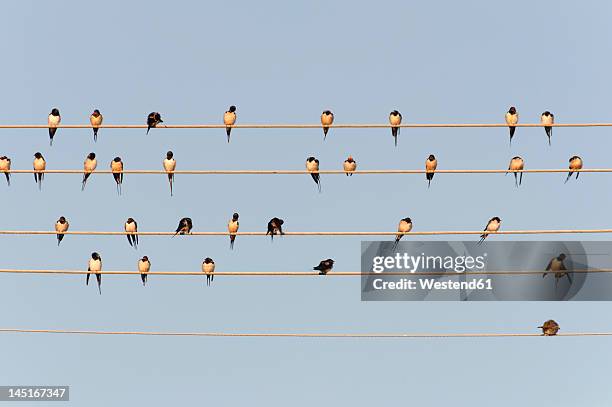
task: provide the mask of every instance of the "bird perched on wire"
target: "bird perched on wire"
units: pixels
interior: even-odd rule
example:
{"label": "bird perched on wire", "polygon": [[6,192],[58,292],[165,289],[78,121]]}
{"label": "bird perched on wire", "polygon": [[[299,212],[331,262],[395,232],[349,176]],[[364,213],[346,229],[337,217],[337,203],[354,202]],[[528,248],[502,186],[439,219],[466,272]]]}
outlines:
{"label": "bird perched on wire", "polygon": [[65,217],[61,216],[56,222],[55,226],[55,230],[57,233],[57,242],[58,246],[59,246],[64,237],[64,233],[69,230],[69,223]]}
{"label": "bird perched on wire", "polygon": [[10,177],[11,159],[6,156],[1,156],[0,159],[0,172],[4,172],[7,182],[8,186],[10,186]]}
{"label": "bird perched on wire", "polygon": [[432,154],[430,154],[427,159],[425,163],[426,174],[426,178],[428,181],[428,189],[430,186],[431,180],[433,179],[437,165],[437,161],[436,157]]}
{"label": "bird perched on wire", "polygon": [[167,172],[169,183],[170,188],[171,196],[173,196],[173,185],[174,175],[173,171],[175,170],[176,166],[176,161],[173,157],[173,153],[172,151],[168,151],[166,155],[166,157],[163,161],[163,166],[165,171]]}
{"label": "bird perched on wire", "polygon": [[147,133],[145,134],[148,134],[151,128],[155,128],[158,124],[163,123],[163,121],[159,112],[150,112],[147,118]]}
{"label": "bird perched on wire", "polygon": [[330,110],[326,110],[322,112],[321,117],[321,123],[323,127],[324,137],[324,141],[325,139],[327,134],[330,126],[333,124],[334,119],[334,115]]}
{"label": "bird perched on wire", "polygon": [[149,260],[148,256],[143,256],[138,262],[138,271],[140,272],[143,285],[144,286],[146,286],[146,284],[148,276],[151,266],[150,260]]}
{"label": "bird perched on wire", "polygon": [[581,170],[583,166],[583,162],[580,156],[572,156],[569,160],[569,168],[570,170],[567,177],[565,181],[566,184],[574,173],[576,173],[576,178],[577,180],[580,173],[579,170]]}
{"label": "bird perched on wire", "polygon": [[402,117],[401,113],[397,110],[394,110],[390,113],[389,118],[389,122],[391,125],[392,137],[393,135],[394,139],[395,146],[397,146],[397,138],[400,132],[400,128],[399,125],[400,125],[402,121]]}
{"label": "bird perched on wire", "polygon": [[212,259],[208,257],[206,258],[205,258],[202,264],[202,272],[206,274],[207,279],[206,283],[209,287],[214,279],[215,262]]}
{"label": "bird perched on wire", "polygon": [[61,122],[61,118],[59,110],[57,108],[53,108],[48,116],[48,128],[50,140],[50,145],[52,145],[53,141],[53,139],[57,131],[57,128]]}
{"label": "bird perched on wire", "polygon": [[180,220],[177,227],[175,235],[179,234],[181,235],[190,234],[193,227],[192,221],[191,218],[185,217]]}
{"label": "bird perched on wire", "polygon": [[519,119],[519,115],[515,107],[511,106],[508,111],[505,115],[505,119],[506,123],[509,127],[510,139],[510,144],[511,146],[512,139],[515,133],[516,127],[515,125],[517,124]]}
{"label": "bird perched on wire", "polygon": [[95,109],[90,116],[90,124],[92,125],[94,142],[97,142],[97,137],[99,128],[102,124],[103,120],[103,116],[102,115],[98,109]]}
{"label": "bird perched on wire", "polygon": [[549,262],[546,268],[546,272],[543,273],[543,278],[545,278],[548,272],[553,273],[555,278],[555,288],[558,284],[558,282],[562,277],[566,277],[571,285],[572,281],[570,276],[564,263],[566,256],[563,252],[556,257],[552,258]]}
{"label": "bird perched on wire", "polygon": [[404,234],[409,232],[411,231],[413,226],[412,221],[410,217],[406,217],[406,218],[401,219],[398,225],[398,233],[395,240],[393,247],[395,249],[399,243],[399,242],[404,235]]}
{"label": "bird perched on wire", "polygon": [[490,232],[496,232],[500,229],[501,223],[501,219],[498,217],[494,217],[489,220],[484,230],[485,232],[480,236],[480,240],[477,244],[482,244],[483,242],[487,237]]}
{"label": "bird perched on wire", "polygon": [[343,164],[343,168],[347,176],[352,176],[357,167],[357,164],[353,157],[349,155],[347,159],[345,160]]}
{"label": "bird perched on wire", "polygon": [[86,182],[89,177],[95,170],[97,166],[97,161],[95,153],[91,152],[87,156],[84,162],[84,171],[82,183],[82,192],[86,186]]}
{"label": "bird perched on wire", "polygon": [[44,158],[40,152],[36,152],[34,155],[33,167],[34,171],[34,178],[36,183],[38,184],[39,190],[41,190],[42,184],[44,177],[44,172],[46,168],[46,162]]}
{"label": "bird perched on wire", "polygon": [[238,213],[234,213],[231,219],[229,220],[228,225],[228,229],[230,241],[230,249],[233,249],[235,240],[236,238],[236,232],[238,232],[239,228],[239,215]]}
{"label": "bird perched on wire", "polygon": [[123,178],[123,170],[124,168],[122,160],[120,157],[116,157],[111,161],[110,166],[114,180],[115,180],[117,189],[118,195],[121,195],[121,189]]}
{"label": "bird perched on wire", "polygon": [[552,126],[545,126],[549,125],[554,124],[554,116],[551,112],[547,111],[546,111],[542,113],[541,118],[541,124],[545,124],[544,128],[548,139],[549,145],[551,145],[552,127]]}
{"label": "bird perched on wire", "polygon": [[283,220],[276,217],[274,217],[268,222],[266,235],[270,234],[272,241],[274,235],[283,235],[284,233],[282,229],[282,225],[285,224]]}
{"label": "bird perched on wire", "polygon": [[99,273],[102,269],[102,260],[100,256],[97,252],[93,252],[89,260],[88,265],[88,271],[86,279],[86,285],[88,285],[90,277],[90,273],[95,273],[97,281],[98,288],[99,290],[99,294],[101,294],[101,285],[102,277],[101,273]]}
{"label": "bird perched on wire", "polygon": [[518,171],[520,171],[524,170],[524,161],[520,156],[516,156],[511,159],[511,160],[509,164],[508,170],[506,173],[507,176],[508,172],[514,172],[515,184],[517,188],[522,182],[522,180],[523,172],[520,172],[520,180],[517,181],[517,177]]}
{"label": "bird perched on wire", "polygon": [[137,223],[132,217],[128,218],[124,225],[124,229],[126,233],[127,239],[130,245],[136,249],[137,249],[138,243],[138,233],[137,235],[138,229]]}
{"label": "bird perched on wire", "polygon": [[309,173],[310,171],[310,174],[317,186],[319,192],[321,192],[321,186],[319,170],[319,160],[312,156],[307,158],[306,163],[306,168]]}
{"label": "bird perched on wire", "polygon": [[236,106],[233,105],[229,107],[229,108],[224,114],[223,120],[226,127],[226,131],[228,143],[230,142],[230,134],[232,129],[231,125],[232,126],[235,124],[237,116],[236,113]]}
{"label": "bird perched on wire", "polygon": [[538,327],[538,328],[542,329],[543,335],[544,336],[553,336],[557,335],[557,334],[560,329],[560,327],[556,321],[552,320],[546,320],[543,325]]}
{"label": "bird perched on wire", "polygon": [[334,261],[333,259],[327,259],[321,261],[318,266],[313,267],[313,270],[317,270],[319,271],[319,275],[325,275],[330,271],[333,269]]}

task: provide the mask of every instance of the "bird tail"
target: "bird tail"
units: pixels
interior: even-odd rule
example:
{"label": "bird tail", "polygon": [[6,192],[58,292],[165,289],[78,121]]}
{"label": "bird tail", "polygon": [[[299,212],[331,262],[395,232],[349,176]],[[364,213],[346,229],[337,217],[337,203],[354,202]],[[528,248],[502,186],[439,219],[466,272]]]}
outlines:
{"label": "bird tail", "polygon": [[151,128],[151,126],[148,126],[146,134],[148,135]]}
{"label": "bird tail", "polygon": [[58,246],[59,246],[64,236],[63,234],[58,234],[57,237],[58,242]]}
{"label": "bird tail", "polygon": [[168,174],[169,183],[170,187],[170,191],[172,197],[173,195],[173,174]]}
{"label": "bird tail", "polygon": [[90,277],[90,273],[88,273],[86,277],[86,284],[88,287]]}
{"label": "bird tail", "polygon": [[100,296],[101,294],[101,289],[102,275],[100,274],[96,274],[97,283],[99,292]]}
{"label": "bird tail", "polygon": [[395,146],[397,146],[397,139],[399,132],[399,128],[397,127],[393,127],[391,128],[392,132],[392,136],[394,137],[395,141]]}
{"label": "bird tail", "polygon": [[482,234],[480,237],[480,239],[478,243],[476,244],[481,245],[483,243],[487,236],[487,234]]}
{"label": "bird tail", "polygon": [[146,274],[142,273],[141,274],[141,279],[144,287],[145,285],[146,287],[147,276]]}
{"label": "bird tail", "polygon": [[50,145],[51,147],[53,143],[53,139],[55,134],[57,130],[57,128],[49,128]]}
{"label": "bird tail", "polygon": [[94,142],[98,142],[97,141],[98,128],[93,128],[93,134]]}
{"label": "bird tail", "polygon": [[7,181],[8,186],[10,186],[10,174],[7,172],[5,172],[5,176]]}
{"label": "bird tail", "polygon": [[323,127],[324,135],[324,141],[326,138],[326,136],[328,132],[329,128],[330,127]]}
{"label": "bird tail", "polygon": [[564,183],[567,183],[571,177],[573,173],[573,172],[570,171],[568,174],[568,175]]}
{"label": "bird tail", "polygon": [[237,235],[230,235],[230,249],[233,250],[235,240],[236,236]]}
{"label": "bird tail", "polygon": [[403,235],[398,235],[395,240],[393,246],[393,250],[395,250],[399,244],[400,240],[402,236]]}
{"label": "bird tail", "polygon": [[85,175],[84,173],[82,184],[82,192],[85,189],[86,183],[87,180],[90,175],[91,174],[87,173]]}
{"label": "bird tail", "polygon": [[232,128],[228,126],[227,128],[226,126],[226,131],[228,143],[230,142],[230,138],[231,130]]}

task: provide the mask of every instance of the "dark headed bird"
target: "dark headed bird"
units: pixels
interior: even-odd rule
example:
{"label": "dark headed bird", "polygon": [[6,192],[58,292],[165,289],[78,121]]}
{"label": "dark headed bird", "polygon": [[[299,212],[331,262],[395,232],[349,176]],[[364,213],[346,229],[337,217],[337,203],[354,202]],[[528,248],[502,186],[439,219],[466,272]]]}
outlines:
{"label": "dark headed bird", "polygon": [[152,112],[148,115],[147,120],[147,126],[148,126],[146,135],[147,134],[148,134],[151,128],[155,128],[158,124],[163,123],[163,121],[159,112]]}
{"label": "dark headed bird", "polygon": [[406,218],[401,219],[398,225],[398,233],[396,236],[395,242],[393,247],[396,248],[399,243],[400,239],[405,235],[403,234],[410,232],[412,229],[413,225],[410,217],[406,217]]}
{"label": "dark headed bird", "polygon": [[174,158],[173,157],[173,153],[172,151],[168,151],[166,155],[166,157],[163,161],[163,165],[164,169],[167,173],[170,187],[171,197],[173,194],[173,183],[174,175],[173,171],[175,170],[176,166],[176,162]]}
{"label": "dark headed bird", "polygon": [[581,158],[578,156],[574,156],[569,159],[569,168],[570,170],[567,177],[565,181],[566,184],[574,173],[576,173],[576,178],[577,180],[580,173],[578,170],[581,170],[583,166],[583,162]]}
{"label": "dark headed bird", "polygon": [[395,146],[397,146],[397,138],[400,132],[400,128],[399,125],[401,124],[402,120],[402,116],[400,112],[396,110],[394,110],[390,113],[389,118],[389,122],[391,125],[392,137],[393,135],[394,139]]}
{"label": "dark headed bird", "polygon": [[516,187],[518,187],[522,182],[522,180],[523,172],[520,172],[520,180],[517,181],[517,177],[518,171],[520,171],[524,170],[524,161],[520,156],[516,156],[511,159],[506,175],[507,175],[509,171],[514,173]]}
{"label": "dark headed bird", "polygon": [[126,233],[127,239],[130,245],[136,249],[137,249],[138,243],[138,233],[137,235],[138,230],[137,223],[132,217],[128,218],[124,225],[124,229]]}
{"label": "dark headed bird", "polygon": [[566,256],[563,252],[559,256],[552,258],[548,264],[546,268],[546,272],[542,274],[544,279],[549,272],[554,274],[555,280],[555,287],[557,287],[559,279],[566,276],[570,284],[573,282],[570,276],[564,263]]}
{"label": "dark headed bird", "polygon": [[343,168],[347,176],[352,176],[357,167],[357,164],[353,157],[349,155],[347,159],[345,160],[343,164]]}
{"label": "dark headed bird", "polygon": [[306,163],[306,167],[307,171],[311,173],[311,176],[317,185],[319,192],[321,192],[321,187],[319,169],[319,160],[312,156],[307,158]]}
{"label": "dark headed bird", "polygon": [[542,329],[543,335],[544,336],[553,336],[557,335],[557,334],[560,329],[560,328],[557,322],[553,320],[547,320],[543,325],[538,327],[538,328]]}
{"label": "dark headed bird", "polygon": [[516,127],[515,125],[518,123],[519,117],[518,113],[515,107],[511,106],[508,111],[505,115],[505,119],[506,123],[509,127],[510,137],[510,144],[511,146],[512,139],[515,133]]}
{"label": "dark headed bird", "polygon": [[100,256],[97,252],[93,252],[89,260],[88,265],[88,271],[86,279],[86,285],[88,285],[90,277],[90,273],[95,273],[97,281],[99,292],[101,295],[101,284],[102,276],[100,272],[102,269],[102,260]]}
{"label": "dark headed bird", "polygon": [[551,112],[547,111],[545,111],[541,116],[541,122],[544,126],[545,131],[548,138],[549,144],[551,146],[552,126],[547,126],[545,125],[550,125],[554,124],[554,116]]}
{"label": "dark headed bird", "polygon": [[10,177],[11,159],[6,156],[1,156],[0,159],[0,172],[4,172],[7,182],[8,186],[10,186]]}
{"label": "dark headed bird", "polygon": [[35,157],[33,163],[34,175],[35,181],[38,185],[40,191],[41,190],[42,184],[44,177],[44,172],[46,168],[46,162],[44,158],[40,152],[36,152],[34,156]]}
{"label": "dark headed bird", "polygon": [[324,141],[325,139],[327,134],[330,126],[332,125],[334,120],[334,116],[332,112],[330,110],[326,110],[322,112],[321,117],[321,123],[323,127],[324,135]]}
{"label": "dark headed bird", "polygon": [[97,167],[97,161],[95,153],[91,152],[87,156],[84,162],[84,171],[82,183],[82,191],[85,188],[87,180],[89,177]]}
{"label": "dark headed bird", "polygon": [[270,234],[271,236],[271,240],[273,240],[273,236],[276,235],[283,235],[284,233],[282,229],[282,226],[284,222],[283,220],[275,217],[268,222],[266,235]]}
{"label": "dark headed bird", "polygon": [[58,246],[59,246],[64,237],[64,233],[69,229],[69,224],[65,217],[61,216],[57,221],[55,225],[55,229],[57,233],[57,238]]}
{"label": "dark headed bird", "polygon": [[115,180],[118,194],[121,195],[121,189],[123,178],[123,170],[124,168],[122,160],[120,157],[116,157],[111,161],[110,166],[114,180]]}
{"label": "dark headed bird", "polygon": [[327,259],[321,261],[318,266],[314,267],[313,266],[313,270],[317,270],[319,271],[319,275],[326,275],[328,272],[332,270],[334,264],[334,260],[332,259]]}
{"label": "dark headed bird", "polygon": [[175,235],[179,234],[181,235],[190,234],[193,226],[191,218],[185,218],[181,219],[178,224]]}
{"label": "dark headed bird", "polygon": [[237,116],[236,115],[236,106],[233,105],[229,107],[229,109],[224,114],[223,120],[226,127],[226,131],[228,143],[230,142],[230,135],[232,127],[235,124]]}
{"label": "dark headed bird", "polygon": [[229,220],[228,225],[228,231],[230,235],[230,249],[233,249],[235,240],[236,238],[236,232],[238,232],[239,228],[239,215],[238,213],[234,213],[232,217],[233,218]]}
{"label": "dark headed bird", "polygon": [[99,110],[97,109],[96,108],[90,116],[90,124],[92,125],[94,142],[97,142],[97,137],[100,124],[101,126],[103,121],[103,117]]}
{"label": "dark headed bird", "polygon": [[140,272],[143,285],[144,286],[146,286],[146,284],[148,276],[151,266],[151,264],[147,256],[143,256],[138,262],[138,271]]}
{"label": "dark headed bird", "polygon": [[430,186],[431,180],[433,179],[437,165],[437,160],[433,154],[430,154],[425,164],[426,168],[426,178],[428,181],[428,189]]}
{"label": "dark headed bird", "polygon": [[487,237],[489,233],[487,232],[497,232],[499,229],[501,225],[501,219],[498,217],[494,217],[489,220],[484,230],[485,232],[480,236],[480,240],[477,244],[482,244],[483,242]]}
{"label": "dark headed bird", "polygon": [[207,281],[207,286],[211,286],[210,285],[214,279],[214,275],[215,265],[214,260],[208,257],[203,261],[202,266],[202,272],[206,273]]}
{"label": "dark headed bird", "polygon": [[48,128],[50,140],[50,145],[52,145],[54,136],[55,136],[58,127],[61,121],[61,117],[58,109],[54,107],[48,117]]}

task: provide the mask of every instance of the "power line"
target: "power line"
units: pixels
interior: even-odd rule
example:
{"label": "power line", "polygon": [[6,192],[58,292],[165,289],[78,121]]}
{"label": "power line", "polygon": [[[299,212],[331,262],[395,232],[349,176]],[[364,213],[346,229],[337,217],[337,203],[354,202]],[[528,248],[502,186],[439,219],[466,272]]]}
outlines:
{"label": "power line", "polygon": [[[412,231],[404,233],[398,232],[356,231],[304,231],[294,232],[288,231],[277,237],[288,236],[395,236],[399,235],[408,236],[412,235],[417,236],[442,235],[482,235],[485,231],[482,230],[478,231]],[[533,234],[589,234],[612,233],[612,229],[558,229],[554,230],[514,230],[491,232],[486,232],[487,235],[510,235]],[[69,235],[90,235],[101,236],[106,235],[113,236],[118,235],[122,236],[130,234],[144,236],[173,236],[177,233],[168,231],[144,232],[104,231],[66,231],[58,234]],[[0,235],[58,235],[57,231],[37,231],[15,230],[0,230]],[[229,236],[230,233],[226,231],[204,231],[202,232],[192,232],[186,235],[180,236]],[[267,232],[250,232],[236,232],[232,234],[239,236],[268,236]]]}
{"label": "power line", "polygon": [[[321,129],[324,127],[345,129],[366,128],[390,128],[394,127],[407,128],[508,128],[508,124],[500,123],[408,123],[395,126],[390,124],[334,124],[330,125],[314,124],[280,124],[265,123],[261,124],[236,124],[229,126],[222,124],[166,124],[158,125],[155,129],[224,129],[228,127],[232,128],[255,129]],[[552,124],[532,123],[523,123],[512,125],[512,127],[611,127],[612,123],[556,123]],[[0,124],[0,129],[48,129],[50,126],[43,124]],[[112,129],[146,129],[149,127],[145,124],[104,124],[96,127],[101,129],[105,128]],[[59,124],[56,128],[79,129],[85,128],[90,130],[94,127],[90,124]]]}
{"label": "power line", "polygon": [[[306,170],[177,170],[170,172],[163,170],[125,170],[120,173],[127,174],[148,174],[165,175],[169,174],[182,175],[236,175],[240,174],[275,175],[299,175],[310,174],[314,173]],[[433,171],[433,173],[440,174],[468,174],[521,173],[565,173],[572,172],[577,173],[581,172],[586,173],[608,173],[612,172],[612,168],[589,169],[571,170],[567,168],[563,169],[529,169],[519,170],[497,169],[442,169]],[[428,172],[424,169],[384,169],[380,170],[355,170],[350,174],[424,174]],[[32,169],[7,170],[6,172],[12,174],[29,174],[33,173],[56,174],[83,174],[86,172],[82,169],[64,169],[39,171]],[[343,170],[320,170],[315,173],[322,174],[348,174]],[[113,170],[95,170],[91,174],[113,174]]]}
{"label": "power line", "polygon": [[[552,271],[538,270],[527,271],[521,270],[514,271],[477,271],[451,272],[419,271],[414,273],[408,272],[392,272],[386,271],[382,273],[351,271],[331,271],[324,276],[321,276],[318,271],[215,271],[214,276],[251,277],[306,277],[315,276],[319,278],[330,277],[375,276],[383,277],[394,276],[416,277],[425,276],[434,276],[457,277],[465,275],[509,276],[513,275],[522,276],[540,276],[544,273],[553,274],[561,273]],[[206,274],[201,271],[151,271],[147,273],[141,273],[138,271],[109,271],[91,272],[84,270],[40,269],[0,269],[0,274],[42,274],[65,275],[80,275],[93,274],[116,275],[124,276],[129,275],[139,275],[143,274],[165,276],[205,276]],[[578,269],[576,270],[565,270],[563,273],[574,274],[589,274],[612,273],[612,269]]]}
{"label": "power line", "polygon": [[[278,332],[274,333],[268,332],[181,332],[159,331],[111,331],[87,330],[53,329],[0,328],[0,333],[19,333],[52,334],[89,335],[154,336],[195,337],[246,337],[269,338],[351,338],[392,339],[411,338],[415,339],[420,338],[490,338],[513,337],[545,337],[538,333],[317,333],[295,332]],[[557,334],[554,336],[575,337],[612,336],[612,332],[570,332]]]}

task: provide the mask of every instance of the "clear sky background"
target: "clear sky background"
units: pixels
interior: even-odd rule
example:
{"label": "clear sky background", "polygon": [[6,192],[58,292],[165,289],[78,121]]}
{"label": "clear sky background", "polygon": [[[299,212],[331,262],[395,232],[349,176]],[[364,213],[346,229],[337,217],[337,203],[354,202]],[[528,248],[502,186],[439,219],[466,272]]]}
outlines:
{"label": "clear sky background", "polygon": [[[322,109],[333,109],[337,123],[385,123],[391,110],[398,108],[407,122],[501,122],[510,104],[517,106],[522,122],[537,122],[543,110],[552,110],[558,122],[610,121],[610,4],[599,1],[479,1],[383,2],[337,1],[285,2],[240,0],[231,2],[6,2],[0,17],[2,68],[1,123],[44,123],[52,107],[59,107],[65,124],[86,123],[93,108],[101,109],[107,123],[143,123],[149,111],[160,111],[166,123],[218,123],[230,103],[238,107],[238,123],[317,123]],[[73,406],[211,404],[220,406],[259,405],[385,405],[405,403],[427,406],[458,404],[510,406],[539,404],[602,406],[612,403],[609,390],[610,338],[544,338],[404,340],[238,339],[65,336],[1,334],[3,354],[0,384],[70,384]],[[126,175],[121,198],[110,175],[93,174],[84,193],[80,191],[81,175],[48,175],[39,193],[31,175],[14,175],[10,189],[0,179],[1,229],[50,229],[61,214],[69,219],[72,230],[121,230],[126,217],[135,217],[142,231],[174,230],[180,217],[192,216],[195,230],[224,230],[234,210],[240,213],[241,231],[264,231],[270,217],[284,218],[286,230],[395,230],[399,219],[410,215],[417,230],[480,230],[493,215],[503,218],[503,229],[610,228],[608,174],[586,174],[564,186],[564,174],[526,174],[519,189],[504,175],[436,175],[429,191],[422,175],[322,176],[323,193],[318,194],[309,176],[178,176],[172,199],[164,176]],[[470,303],[360,303],[360,278],[216,278],[210,289],[198,277],[151,277],[145,289],[137,276],[104,276],[102,296],[80,276],[1,275],[1,327],[124,330],[302,332],[533,332],[546,319],[555,318],[565,331],[610,331],[610,303]],[[306,156],[317,155],[323,169],[339,169],[349,153],[362,169],[422,168],[429,153],[437,155],[440,168],[506,168],[512,155],[522,155],[528,168],[565,168],[570,155],[582,155],[586,168],[611,167],[609,128],[554,128],[551,148],[542,128],[518,128],[510,150],[507,129],[494,129],[403,129],[396,149],[388,129],[362,130],[332,129],[324,143],[321,130],[234,130],[229,146],[223,130],[131,130],[102,129],[95,145],[89,129],[60,129],[50,149],[46,129],[0,131],[0,152],[13,158],[13,169],[30,169],[34,152],[43,152],[49,169],[80,168],[90,150],[97,153],[101,170],[118,154],[128,169],[158,169],[167,149],[174,150],[179,169],[303,169]],[[67,236],[59,249],[53,236],[1,237],[1,268],[84,268],[92,250],[101,253],[105,270],[135,270],[139,256],[150,255],[153,270],[199,270],[203,257],[213,257],[219,271],[306,271],[326,257],[335,258],[337,271],[358,271],[361,238],[288,237],[271,242],[263,237],[239,237],[232,253],[226,237],[143,237],[137,252],[120,236]]]}

